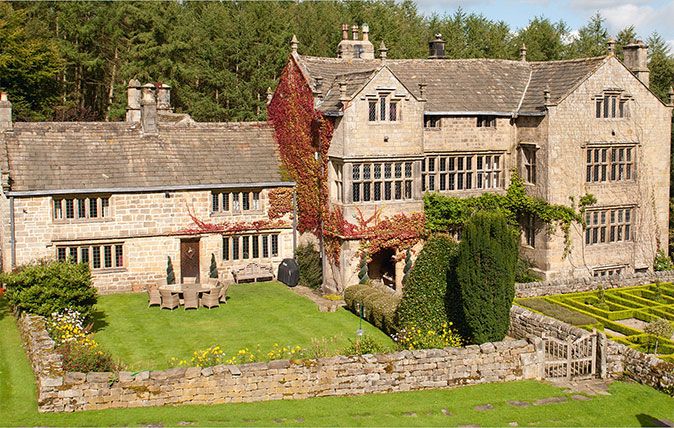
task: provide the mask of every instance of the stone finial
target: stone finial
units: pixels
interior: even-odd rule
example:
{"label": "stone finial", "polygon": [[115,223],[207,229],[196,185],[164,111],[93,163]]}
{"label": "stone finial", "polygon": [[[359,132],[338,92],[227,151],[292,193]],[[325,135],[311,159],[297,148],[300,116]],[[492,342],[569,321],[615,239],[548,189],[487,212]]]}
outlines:
{"label": "stone finial", "polygon": [[349,25],[345,23],[343,24],[342,25],[342,40],[348,40],[348,37]]}
{"label": "stone finial", "polygon": [[292,53],[295,54],[297,53],[298,49],[299,42],[295,34],[293,34],[290,44]]}
{"label": "stone finial", "polygon": [[674,87],[670,86],[669,93],[668,91],[669,99],[669,105],[670,107],[674,107]]}
{"label": "stone finial", "polygon": [[546,106],[550,105],[550,99],[551,97],[550,93],[550,89],[549,85],[546,84],[546,86],[543,92],[544,96],[544,103]]}
{"label": "stone finial", "polygon": [[171,87],[166,84],[159,83],[156,87],[157,91],[157,111],[166,112],[171,113],[172,111],[170,100],[170,93]]}
{"label": "stone finial", "polygon": [[520,61],[526,62],[527,49],[525,44],[523,43],[519,50],[520,56]]}
{"label": "stone finial", "polygon": [[368,41],[369,39],[369,26],[367,23],[363,23],[361,28],[362,34],[362,40],[364,41]]}
{"label": "stone finial", "polygon": [[12,114],[12,105],[8,98],[7,93],[3,92],[0,92],[0,131],[9,130],[13,129]]}
{"label": "stone finial", "polygon": [[615,54],[616,40],[611,37],[611,38],[608,39],[607,44],[607,52],[609,56],[614,56]]}
{"label": "stone finial", "polygon": [[266,103],[268,106],[271,102],[273,97],[273,92],[271,88],[272,87],[268,87],[266,93]]}
{"label": "stone finial", "polygon": [[419,91],[420,97],[419,95],[420,100],[425,100],[425,89],[427,85],[426,83],[418,83]]}
{"label": "stone finial", "polygon": [[383,61],[384,60],[387,58],[387,52],[388,50],[385,45],[384,41],[382,41],[379,48],[380,59]]}
{"label": "stone finial", "polygon": [[141,117],[141,86],[140,82],[136,79],[132,79],[128,82],[127,89],[127,103],[126,122],[139,122]]}
{"label": "stone finial", "polygon": [[323,89],[322,91],[323,83],[323,77],[319,75],[318,75],[314,77],[315,81],[315,95],[320,99],[324,98],[323,97]]}
{"label": "stone finial", "polygon": [[358,31],[359,33],[359,29],[358,25],[352,25],[351,29],[352,33],[352,39],[355,41],[359,40],[359,36]]}
{"label": "stone finial", "polygon": [[347,84],[346,80],[340,80],[339,83],[339,89],[340,95],[339,100],[342,102],[348,101],[347,94],[346,96],[347,88]]}
{"label": "stone finial", "polygon": [[157,134],[157,104],[155,100],[155,85],[148,83],[142,86],[141,113],[140,121],[144,133],[149,134]]}

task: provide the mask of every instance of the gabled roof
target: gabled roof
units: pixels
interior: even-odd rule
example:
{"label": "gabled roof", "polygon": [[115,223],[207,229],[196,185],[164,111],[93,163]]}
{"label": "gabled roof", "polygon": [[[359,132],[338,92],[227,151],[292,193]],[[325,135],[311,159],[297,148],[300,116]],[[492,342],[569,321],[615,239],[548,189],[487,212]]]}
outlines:
{"label": "gabled roof", "polygon": [[[425,84],[426,112],[456,114],[467,113],[540,114],[544,109],[543,92],[547,85],[550,90],[550,102],[554,104],[562,100],[605,61],[605,57],[576,60],[537,62],[485,59],[414,59],[386,60],[385,64],[416,97],[420,97],[419,84]],[[322,77],[322,88],[329,88],[333,92],[338,78],[345,76],[365,76],[382,66],[382,60],[347,59],[301,56],[294,53],[293,58],[300,67],[312,89],[316,90],[316,77]],[[326,97],[318,109],[329,112],[334,109],[334,99]],[[359,80],[354,77],[351,81],[352,86],[358,84]],[[358,92],[350,87],[348,93]]]}
{"label": "gabled roof", "polygon": [[143,135],[138,123],[14,123],[13,131],[0,133],[1,153],[0,165],[9,167],[10,192],[54,192],[70,190],[87,191],[112,191],[155,188],[173,188],[214,187],[230,185],[283,184],[279,169],[280,161],[271,125],[261,122],[235,123],[192,123],[184,126],[159,123],[157,135]]}

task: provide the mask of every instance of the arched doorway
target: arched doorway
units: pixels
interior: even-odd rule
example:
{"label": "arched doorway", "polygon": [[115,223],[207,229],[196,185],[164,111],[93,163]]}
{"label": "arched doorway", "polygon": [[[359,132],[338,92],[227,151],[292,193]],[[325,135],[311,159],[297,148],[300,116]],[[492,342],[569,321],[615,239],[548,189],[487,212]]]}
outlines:
{"label": "arched doorway", "polygon": [[383,249],[372,255],[371,260],[368,264],[368,275],[373,284],[378,285],[383,285],[393,289],[395,289],[395,266],[396,268],[395,251],[392,249]]}

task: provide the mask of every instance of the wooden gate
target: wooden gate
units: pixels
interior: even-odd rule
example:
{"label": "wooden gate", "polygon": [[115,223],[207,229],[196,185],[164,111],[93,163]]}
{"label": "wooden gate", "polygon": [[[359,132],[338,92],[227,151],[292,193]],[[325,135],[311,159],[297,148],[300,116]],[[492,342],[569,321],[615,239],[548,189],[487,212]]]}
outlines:
{"label": "wooden gate", "polygon": [[594,333],[574,340],[571,336],[565,341],[552,337],[543,336],[545,354],[544,373],[545,378],[550,379],[587,379],[596,377],[597,371],[597,334]]}

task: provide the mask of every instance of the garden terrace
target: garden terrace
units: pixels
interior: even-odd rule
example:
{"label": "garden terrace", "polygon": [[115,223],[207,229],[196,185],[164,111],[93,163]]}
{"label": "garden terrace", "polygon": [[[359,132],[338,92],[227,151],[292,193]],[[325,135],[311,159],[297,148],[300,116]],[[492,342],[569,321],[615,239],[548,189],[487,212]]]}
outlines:
{"label": "garden terrace", "polygon": [[[674,286],[671,282],[641,286],[607,290],[602,290],[547,296],[545,297],[517,299],[516,303],[560,320],[589,330],[596,328],[603,331],[610,339],[641,351],[652,351],[652,338],[643,329],[651,322],[659,318],[674,324]],[[658,348],[659,358],[669,361],[674,361],[674,338],[660,338]]]}
{"label": "garden terrace", "polygon": [[[312,339],[325,338],[330,351],[336,352],[349,345],[349,338],[354,339],[359,325],[358,318],[342,308],[333,313],[319,312],[315,304],[307,299],[293,293],[285,286],[277,282],[267,282],[233,285],[229,287],[227,304],[211,310],[187,311],[181,308],[173,311],[162,310],[157,307],[147,308],[147,294],[121,294],[101,296],[95,308],[95,338],[103,348],[109,351],[130,370],[151,369],[163,369],[176,364],[176,360],[190,360],[194,351],[202,350],[214,345],[220,345],[226,359],[244,349],[255,352],[259,345],[260,351],[267,352],[276,344],[283,346],[298,346],[308,350],[312,344]],[[392,340],[371,325],[364,323],[364,332],[386,347],[393,347]]]}

